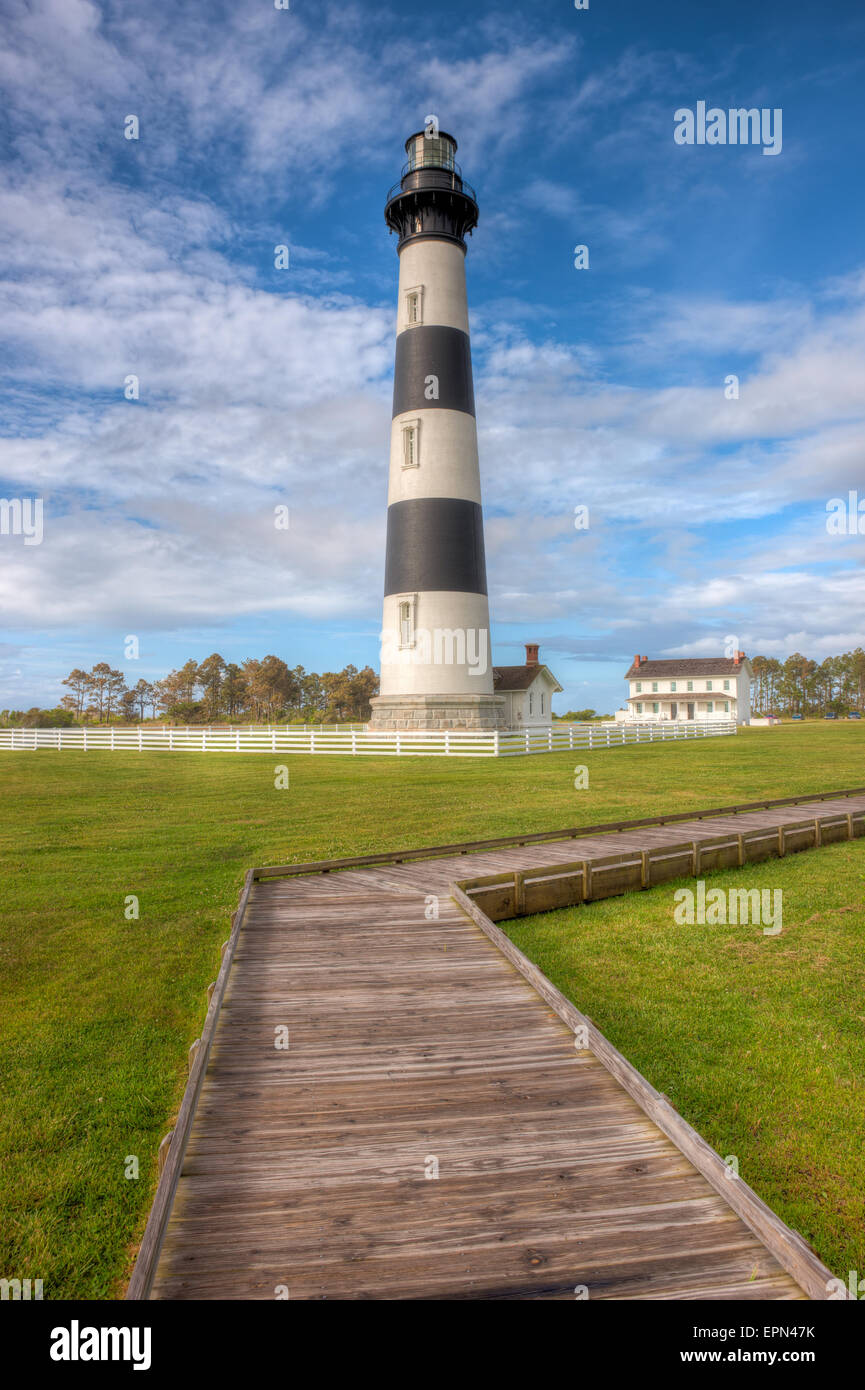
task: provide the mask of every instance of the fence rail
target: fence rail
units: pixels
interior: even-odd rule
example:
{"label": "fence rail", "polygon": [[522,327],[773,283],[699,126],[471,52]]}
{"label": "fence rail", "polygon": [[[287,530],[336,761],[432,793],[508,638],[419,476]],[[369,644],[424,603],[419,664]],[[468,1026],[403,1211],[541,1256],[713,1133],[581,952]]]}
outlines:
{"label": "fence rail", "polygon": [[364,727],[329,729],[289,726],[227,730],[163,728],[28,728],[0,729],[0,750],[69,749],[131,751],[273,752],[331,755],[503,757],[567,750],[592,750],[626,744],[677,740],[736,734],[736,723],[729,721],[635,725],[613,724],[575,724],[517,731],[464,731],[392,732],[372,731]]}

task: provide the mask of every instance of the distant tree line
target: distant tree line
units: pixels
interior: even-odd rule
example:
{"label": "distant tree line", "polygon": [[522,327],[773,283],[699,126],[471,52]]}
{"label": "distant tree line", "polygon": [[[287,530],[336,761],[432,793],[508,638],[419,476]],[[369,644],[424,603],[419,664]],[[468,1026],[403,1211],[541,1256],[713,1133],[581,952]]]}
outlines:
{"label": "distant tree line", "polygon": [[552,717],[555,720],[559,720],[577,722],[590,722],[594,720],[609,720],[613,718],[613,715],[600,714],[592,708],[588,708],[583,710],[573,711],[569,711],[562,715],[558,715],[553,712]]}
{"label": "distant tree line", "polygon": [[852,711],[865,712],[865,651],[860,647],[851,652],[827,658],[820,663],[797,652],[784,661],[760,655],[750,658],[753,671],[751,699],[753,709],[756,714],[803,715],[846,714]]}
{"label": "distant tree line", "polygon": [[[379,692],[379,678],[371,667],[346,666],[341,672],[312,673],[299,666],[292,668],[275,655],[231,664],[215,653],[199,663],[192,659],[157,682],[140,679],[130,686],[124,673],[101,661],[87,671],[75,668],[62,683],[69,690],[55,709],[0,710],[0,723],[7,725],[69,725],[77,723],[142,722],[150,718],[178,724],[211,723],[333,723],[366,722],[371,716],[370,699]],[[758,655],[752,658],[751,704],[755,714],[806,715],[865,713],[865,652],[860,646],[853,651],[818,662],[797,652],[784,660]],[[560,716],[567,721],[606,717],[586,708]]]}
{"label": "distant tree line", "polygon": [[371,716],[370,698],[378,693],[379,678],[369,665],[361,670],[350,664],[340,672],[312,673],[299,666],[290,669],[284,660],[272,655],[248,659],[238,666],[215,653],[199,663],[192,659],[155,683],[142,679],[129,686],[125,674],[102,661],[87,671],[76,668],[61,682],[68,690],[55,710],[0,711],[0,723],[13,724],[134,723],[156,718],[173,724],[252,723],[327,723],[366,722]]}

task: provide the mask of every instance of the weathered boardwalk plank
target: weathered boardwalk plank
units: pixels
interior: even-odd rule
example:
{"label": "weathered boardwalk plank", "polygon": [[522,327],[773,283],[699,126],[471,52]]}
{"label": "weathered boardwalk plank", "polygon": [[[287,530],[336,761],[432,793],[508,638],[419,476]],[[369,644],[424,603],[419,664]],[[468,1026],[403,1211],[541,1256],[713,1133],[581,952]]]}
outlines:
{"label": "weathered boardwalk plank", "polygon": [[[793,806],[484,852],[254,882],[234,947],[182,1164],[151,1288],[133,1295],[165,1299],[573,1299],[584,1287],[592,1299],[800,1299],[809,1295],[594,1053],[577,1050],[572,1030],[449,894],[453,881],[725,835],[801,822],[812,809]],[[820,803],[814,815],[863,813],[865,796]],[[438,919],[427,916],[430,894],[437,898]],[[275,1046],[280,1029],[288,1030],[288,1049]]]}

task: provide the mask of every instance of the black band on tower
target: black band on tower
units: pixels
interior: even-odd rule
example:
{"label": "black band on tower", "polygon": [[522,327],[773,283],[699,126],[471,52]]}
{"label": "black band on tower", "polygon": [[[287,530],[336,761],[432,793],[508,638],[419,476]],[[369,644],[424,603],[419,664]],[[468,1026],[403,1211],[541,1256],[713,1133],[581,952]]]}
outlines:
{"label": "black band on tower", "polygon": [[430,497],[405,500],[391,504],[388,509],[385,587],[385,596],[402,593],[446,591],[487,594],[482,514],[481,504],[469,500]]}
{"label": "black band on tower", "polygon": [[393,404],[393,415],[433,408],[456,410],[475,416],[470,344],[468,335],[462,329],[438,325],[423,325],[408,329],[399,334],[396,341]]}

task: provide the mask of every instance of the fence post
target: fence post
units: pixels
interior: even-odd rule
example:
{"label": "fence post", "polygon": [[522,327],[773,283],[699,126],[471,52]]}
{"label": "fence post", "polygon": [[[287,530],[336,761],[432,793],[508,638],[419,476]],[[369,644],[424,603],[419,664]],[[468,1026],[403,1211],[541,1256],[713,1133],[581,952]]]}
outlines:
{"label": "fence post", "polygon": [[525,733],[525,749],[526,753],[530,753],[530,746],[529,731],[527,727]]}
{"label": "fence post", "polygon": [[351,733],[351,747],[352,755],[356,755],[357,751],[356,740],[357,736],[356,731],[353,727]]}
{"label": "fence post", "polygon": [[83,743],[84,751],[88,750],[87,749],[87,728],[85,724],[83,731],[84,738]]}
{"label": "fence post", "polygon": [[110,747],[113,752],[115,747],[114,734],[114,730],[113,725],[110,730]]}
{"label": "fence post", "polygon": [[[494,732],[494,757],[500,757],[500,732],[497,728]],[[852,839],[852,833],[850,837]]]}
{"label": "fence post", "polygon": [[[138,751],[142,751],[143,747],[143,731],[140,725],[139,727],[138,734]],[[113,729],[112,731],[112,748],[113,746]]]}

